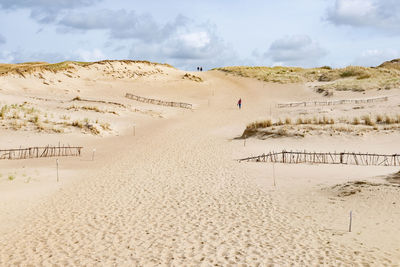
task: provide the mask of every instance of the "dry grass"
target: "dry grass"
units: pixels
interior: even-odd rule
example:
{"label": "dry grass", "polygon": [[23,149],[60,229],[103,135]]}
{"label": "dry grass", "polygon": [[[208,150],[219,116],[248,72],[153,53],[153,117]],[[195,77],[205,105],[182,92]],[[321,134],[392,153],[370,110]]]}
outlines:
{"label": "dry grass", "polygon": [[379,67],[379,68],[394,69],[400,70],[400,59],[396,59],[382,63]]}
{"label": "dry grass", "polygon": [[[326,116],[309,118],[297,118],[294,125],[291,118],[286,118],[285,120],[279,119],[274,123],[270,120],[258,121],[248,124],[243,133],[241,138],[246,138],[252,136],[257,136],[262,139],[266,137],[299,136],[303,136],[308,133],[314,132],[325,133],[323,132],[338,133],[349,133],[357,135],[361,135],[372,130],[379,131],[377,130],[390,131],[400,129],[400,114],[395,115],[377,115],[375,120],[369,115],[364,115],[359,117],[347,118],[330,118]],[[281,132],[279,131],[285,131],[285,135]]]}
{"label": "dry grass", "polygon": [[326,67],[308,69],[288,67],[252,67],[239,66],[235,67],[215,68],[217,70],[243,77],[255,78],[262,81],[280,83],[285,84],[289,83],[320,82],[331,82],[328,84],[321,84],[315,88],[318,92],[325,93],[328,97],[333,90],[343,91],[362,91],[374,89],[383,89],[387,90],[400,87],[400,70],[383,68],[370,68],[354,66],[350,66],[345,68],[333,69]]}
{"label": "dry grass", "polygon": [[197,82],[203,82],[203,79],[200,77],[187,73],[185,73],[182,78],[183,79],[185,79]]}
{"label": "dry grass", "polygon": [[97,120],[96,122],[91,122],[87,117],[82,120],[78,120],[70,121],[70,117],[65,115],[59,116],[64,122],[52,121],[53,114],[44,113],[39,110],[29,106],[26,102],[22,104],[5,105],[0,108],[0,127],[7,129],[18,130],[32,130],[40,132],[55,133],[62,133],[70,127],[79,129],[86,133],[90,133],[96,135],[100,134],[99,126],[102,130],[111,131],[110,123],[102,123]]}
{"label": "dry grass", "polygon": [[99,108],[96,106],[79,106],[73,105],[68,107],[65,109],[70,110],[77,111],[81,110],[86,111],[92,111],[100,113],[108,113],[116,115],[120,115],[117,112],[108,110],[103,110]]}
{"label": "dry grass", "polygon": [[147,61],[120,60],[102,60],[104,61],[91,62],[67,61],[53,64],[45,62],[30,62],[15,64],[0,64],[0,75],[6,75],[12,73],[17,74],[23,77],[26,77],[26,75],[36,72],[40,72],[47,71],[57,73],[55,72],[67,71],[76,67],[76,66],[85,67],[95,64],[101,64],[103,65],[108,63],[117,62],[128,64],[134,64],[139,63],[151,65],[155,66],[160,65],[169,67],[174,68],[168,64],[155,63]]}

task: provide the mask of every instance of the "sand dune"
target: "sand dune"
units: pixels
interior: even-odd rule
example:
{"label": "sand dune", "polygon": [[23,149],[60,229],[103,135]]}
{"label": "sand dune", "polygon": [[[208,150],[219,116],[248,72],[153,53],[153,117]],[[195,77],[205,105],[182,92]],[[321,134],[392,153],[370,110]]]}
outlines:
{"label": "sand dune", "polygon": [[[76,68],[69,78],[62,72],[41,74],[50,85],[44,84],[35,72],[24,77],[13,74],[0,77],[1,105],[27,102],[41,111],[41,121],[46,113],[57,122],[62,114],[82,120],[87,116],[92,123],[97,119],[110,123],[111,130],[95,135],[73,128],[61,133],[39,131],[31,125],[17,130],[1,126],[0,134],[10,147],[63,142],[86,147],[83,157],[61,159],[61,183],[54,180],[54,159],[36,159],[17,162],[0,161],[0,196],[0,266],[18,265],[187,266],[288,266],[292,265],[307,266],[321,265],[334,266],[398,266],[400,262],[399,197],[399,188],[389,185],[385,177],[399,170],[394,167],[325,166],[243,163],[238,163],[235,159],[277,149],[338,150],[395,153],[399,152],[399,132],[369,132],[362,136],[318,134],[308,135],[301,139],[287,138],[260,140],[233,140],[242,134],[247,124],[256,120],[297,116],[299,109],[275,109],[277,102],[325,98],[304,84],[273,84],[214,71],[189,74],[202,78],[202,82],[184,78],[185,72],[168,67],[134,63],[113,62]],[[195,108],[190,110],[133,102],[123,96],[129,92],[145,97],[192,103]],[[305,110],[310,114],[325,112],[334,117],[355,115],[353,105],[318,109],[312,108]],[[115,111],[118,115],[79,108],[75,111],[65,109],[71,105],[83,107],[88,104],[70,100],[77,98],[119,103],[123,106],[97,102],[89,103],[101,110]],[[397,112],[396,99],[389,106],[364,104],[364,111],[374,113]],[[354,215],[353,232],[348,232],[348,214],[351,209]],[[358,97],[358,92],[338,92],[335,97]],[[355,193],[343,194],[347,182]],[[372,91],[366,95],[379,96],[388,92]],[[242,97],[243,109],[237,110],[236,101]],[[91,161],[92,148],[96,148],[95,160]],[[12,182],[6,178],[14,172],[16,177]],[[354,181],[366,181],[361,189]],[[135,71],[143,74],[130,76]],[[272,185],[275,172],[276,186]],[[394,88],[390,93],[399,94]],[[134,137],[132,125],[136,127]]]}

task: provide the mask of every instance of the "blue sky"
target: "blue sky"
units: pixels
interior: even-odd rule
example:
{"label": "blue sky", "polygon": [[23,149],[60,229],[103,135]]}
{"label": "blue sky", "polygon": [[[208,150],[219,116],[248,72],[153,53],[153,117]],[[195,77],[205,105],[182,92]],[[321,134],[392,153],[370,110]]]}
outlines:
{"label": "blue sky", "polygon": [[67,60],[91,61],[106,59],[134,59],[168,63],[180,68],[189,70],[201,66],[206,69],[216,67],[233,65],[294,66],[309,67],[327,65],[335,67],[350,65],[375,66],[386,60],[400,57],[400,6],[397,0],[283,0],[277,1],[263,0],[231,0],[173,1],[151,0],[144,1],[102,0],[0,0],[0,62],[9,63],[32,61],[57,62]]}

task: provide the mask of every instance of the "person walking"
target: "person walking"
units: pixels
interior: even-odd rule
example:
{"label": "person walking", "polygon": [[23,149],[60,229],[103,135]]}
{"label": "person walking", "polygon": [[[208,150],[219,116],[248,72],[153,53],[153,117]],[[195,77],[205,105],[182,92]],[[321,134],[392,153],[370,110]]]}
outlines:
{"label": "person walking", "polygon": [[238,104],[239,109],[241,109],[242,102],[241,97],[238,101],[237,106]]}

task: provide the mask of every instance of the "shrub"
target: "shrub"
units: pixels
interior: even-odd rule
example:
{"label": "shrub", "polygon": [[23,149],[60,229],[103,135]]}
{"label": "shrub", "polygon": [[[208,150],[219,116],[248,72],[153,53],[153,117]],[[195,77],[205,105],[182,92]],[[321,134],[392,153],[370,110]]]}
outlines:
{"label": "shrub", "polygon": [[377,115],[376,118],[376,122],[378,123],[382,123],[383,121],[383,116],[381,115]]}
{"label": "shrub", "polygon": [[299,124],[304,124],[303,119],[302,118],[298,118],[296,122],[296,124],[301,125]]}
{"label": "shrub", "polygon": [[71,126],[79,128],[83,128],[83,126],[82,122],[81,122],[77,120],[76,120],[72,122]]}
{"label": "shrub", "polygon": [[364,124],[370,126],[374,126],[375,124],[372,120],[370,116],[366,115],[361,118],[364,120]]}
{"label": "shrub", "polygon": [[111,130],[110,125],[109,123],[101,123],[100,126],[101,126],[103,130]]}
{"label": "shrub", "polygon": [[384,123],[387,124],[392,124],[393,122],[392,118],[390,116],[386,115],[385,118]]}

